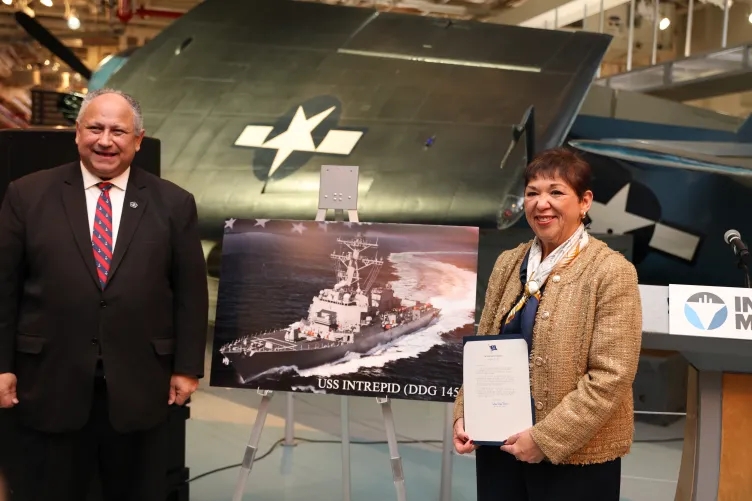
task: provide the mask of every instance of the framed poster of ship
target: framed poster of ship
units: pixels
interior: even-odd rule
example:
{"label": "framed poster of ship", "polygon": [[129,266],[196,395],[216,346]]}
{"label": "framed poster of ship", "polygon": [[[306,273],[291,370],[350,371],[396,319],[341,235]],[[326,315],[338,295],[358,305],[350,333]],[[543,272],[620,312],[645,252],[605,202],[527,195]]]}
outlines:
{"label": "framed poster of ship", "polygon": [[453,401],[462,381],[462,337],[474,333],[479,228],[423,225],[279,220],[230,220],[226,224],[223,242],[210,382],[211,386],[442,401]]}

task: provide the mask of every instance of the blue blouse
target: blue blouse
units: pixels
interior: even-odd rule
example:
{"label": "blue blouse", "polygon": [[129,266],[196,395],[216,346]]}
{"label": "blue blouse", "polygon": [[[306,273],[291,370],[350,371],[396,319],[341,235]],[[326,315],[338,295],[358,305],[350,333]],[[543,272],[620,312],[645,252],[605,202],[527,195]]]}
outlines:
{"label": "blue blouse", "polygon": [[[530,354],[532,347],[533,328],[535,323],[535,319],[539,303],[538,299],[534,296],[529,298],[523,307],[515,316],[509,324],[502,324],[500,335],[521,336],[527,342],[528,348],[528,354]],[[527,273],[527,266],[529,255],[529,251],[523,261],[520,270],[520,280],[524,289]],[[516,300],[515,305],[522,297],[522,293]],[[541,288],[541,295],[545,288],[545,283]],[[504,322],[507,322],[505,317]]]}
{"label": "blue blouse", "polygon": [[[534,324],[539,302],[537,298],[532,295],[522,308],[508,324],[503,323],[501,327],[500,336],[521,337],[526,341],[528,349],[528,356],[531,353],[533,341],[532,342]],[[529,250],[522,263],[520,270],[520,279],[524,288],[526,282],[527,272],[527,266],[529,255]],[[531,394],[531,403],[533,422],[535,424],[535,409],[534,400]],[[522,298],[522,294],[516,299],[515,304]],[[541,295],[545,288],[545,283],[541,288]],[[504,318],[505,323],[508,316]]]}

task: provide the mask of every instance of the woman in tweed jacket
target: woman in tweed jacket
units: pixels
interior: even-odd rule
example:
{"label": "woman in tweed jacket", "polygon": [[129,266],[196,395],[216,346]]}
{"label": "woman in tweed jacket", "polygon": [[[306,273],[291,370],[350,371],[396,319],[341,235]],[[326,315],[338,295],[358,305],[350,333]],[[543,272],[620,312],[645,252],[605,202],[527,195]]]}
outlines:
{"label": "woman in tweed jacket", "polygon": [[454,443],[459,454],[476,450],[478,501],[619,501],[621,458],[629,452],[634,431],[632,385],[638,364],[642,330],[642,312],[635,268],[620,254],[586,233],[584,226],[593,196],[589,188],[591,173],[589,165],[572,152],[562,148],[543,152],[526,167],[524,205],[526,218],[536,237],[532,241],[500,254],[490,277],[478,335],[521,335],[527,340],[530,357],[530,383],[534,406],[534,426],[509,437],[504,447],[476,446],[464,430],[462,388],[455,402]]}

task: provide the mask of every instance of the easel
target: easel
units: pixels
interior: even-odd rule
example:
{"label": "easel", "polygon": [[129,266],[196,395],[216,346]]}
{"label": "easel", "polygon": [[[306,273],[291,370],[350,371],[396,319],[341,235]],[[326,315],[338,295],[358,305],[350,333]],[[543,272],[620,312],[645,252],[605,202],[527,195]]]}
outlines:
{"label": "easel", "polygon": [[[315,221],[324,223],[328,209],[335,209],[335,221],[343,221],[343,210],[348,210],[348,217],[351,222],[359,222],[357,211],[358,185],[358,166],[322,166],[320,180],[318,209]],[[257,390],[262,399],[244,456],[233,501],[241,501],[248,476],[251,470],[272,394],[271,390]],[[388,398],[376,398],[382,410],[388,442],[393,475],[398,501],[406,501],[406,497],[402,461],[398,450],[391,403]],[[442,453],[440,501],[450,501],[453,448],[453,410],[451,404],[447,404],[445,410],[445,424]],[[512,132],[513,138],[501,164],[505,165],[515,146],[524,135],[527,160],[531,159],[535,151],[534,116],[534,107],[530,106],[526,111],[520,124],[514,126]],[[348,403],[346,396],[341,396],[342,456],[343,486],[343,501],[351,501],[350,475],[350,453]],[[288,391],[286,405],[285,446],[292,446],[294,421],[293,410],[293,395]]]}
{"label": "easel", "polygon": [[[321,167],[318,210],[315,221],[325,223],[327,210],[335,209],[335,221],[343,221],[343,211],[347,209],[349,222],[359,222],[357,211],[358,185],[358,166],[328,166]],[[271,399],[273,395],[272,390],[257,390],[262,398],[249,440],[245,450],[232,501],[242,501],[248,477],[252,468]],[[398,501],[406,501],[406,495],[401,457],[399,455],[391,403],[388,398],[376,398],[382,409],[389,450],[392,472]],[[349,412],[347,397],[341,395],[342,457],[343,489],[343,501],[351,501],[350,467]],[[286,409],[285,446],[293,445],[293,392],[287,392]],[[444,492],[444,479],[442,479],[442,492]],[[451,469],[451,455],[449,461]]]}

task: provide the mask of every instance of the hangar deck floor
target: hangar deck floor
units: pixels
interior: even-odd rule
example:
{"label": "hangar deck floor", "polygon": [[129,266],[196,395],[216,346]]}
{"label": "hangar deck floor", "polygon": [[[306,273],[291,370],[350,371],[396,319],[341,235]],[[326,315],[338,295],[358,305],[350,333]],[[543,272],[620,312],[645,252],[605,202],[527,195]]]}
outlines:
{"label": "hangar deck floor", "polygon": [[[257,501],[342,500],[339,397],[328,395],[295,395],[295,436],[315,440],[332,440],[338,443],[302,443],[292,448],[276,447],[269,455],[254,464],[243,499]],[[260,400],[256,392],[233,389],[212,388],[205,382],[194,398],[187,428],[187,465],[190,469],[191,501],[225,501],[231,498],[240,468],[234,467],[204,476],[206,472],[240,463]],[[682,450],[683,421],[679,420],[666,428],[637,423],[636,442],[631,453],[624,460],[622,474],[622,501],[673,501]],[[440,491],[441,443],[445,404],[396,400],[392,403],[398,439],[432,441],[436,443],[400,445],[408,500],[438,500]],[[351,449],[351,499],[361,501],[396,499],[387,445],[353,445]],[[351,440],[377,441],[385,440],[381,411],[375,399],[349,397],[350,430]],[[455,455],[453,459],[452,501],[475,501],[474,458]],[[278,393],[272,400],[256,458],[267,452],[284,434],[285,397]]]}

